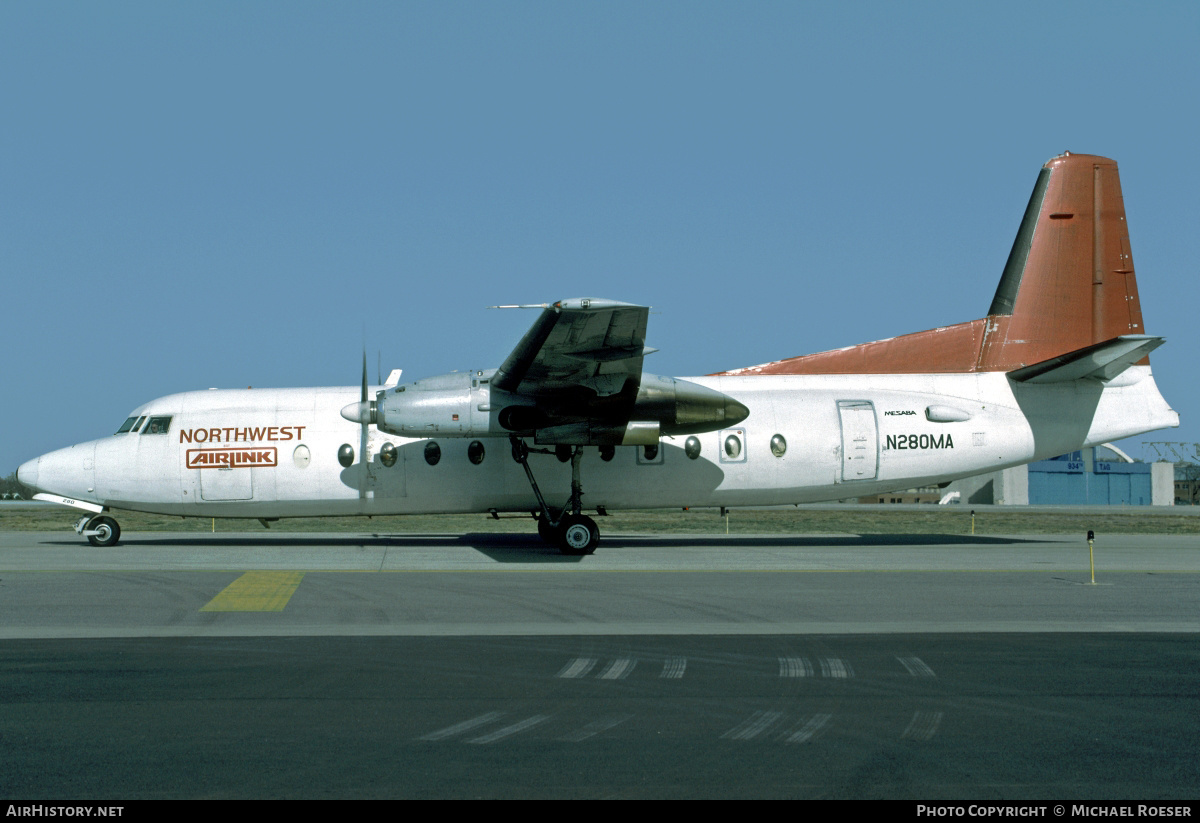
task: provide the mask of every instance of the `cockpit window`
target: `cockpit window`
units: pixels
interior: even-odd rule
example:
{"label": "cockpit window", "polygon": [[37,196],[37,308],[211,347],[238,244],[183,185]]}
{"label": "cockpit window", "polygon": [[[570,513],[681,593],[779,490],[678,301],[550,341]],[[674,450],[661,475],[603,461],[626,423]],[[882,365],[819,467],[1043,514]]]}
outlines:
{"label": "cockpit window", "polygon": [[150,418],[142,432],[143,435],[156,434],[167,434],[172,420],[172,416],[161,416],[159,417],[150,417]]}
{"label": "cockpit window", "polygon": [[133,427],[132,431],[136,432],[140,429],[142,424],[146,420],[145,416],[139,416],[137,420]]}
{"label": "cockpit window", "polygon": [[138,419],[135,415],[126,419],[124,422],[115,434],[127,433],[131,430]]}

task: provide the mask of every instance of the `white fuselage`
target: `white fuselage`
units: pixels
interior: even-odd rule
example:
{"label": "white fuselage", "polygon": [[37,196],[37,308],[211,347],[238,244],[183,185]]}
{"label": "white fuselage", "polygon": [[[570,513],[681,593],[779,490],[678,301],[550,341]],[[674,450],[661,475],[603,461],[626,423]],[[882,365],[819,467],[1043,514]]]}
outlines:
{"label": "white fuselage", "polygon": [[[790,504],[857,497],[992,471],[1179,423],[1161,396],[1148,366],[1134,366],[1107,385],[1092,379],[1044,385],[1014,383],[1004,373],[792,376],[719,376],[688,379],[730,395],[750,409],[750,416],[733,428],[696,435],[700,454],[692,459],[685,451],[686,437],[664,437],[652,458],[644,447],[617,447],[610,462],[594,447],[586,448],[582,466],[584,509],[619,509]],[[359,387],[294,389],[209,390],[170,395],[138,407],[131,415],[171,417],[167,433],[127,432],[53,452],[21,466],[21,478],[45,492],[98,506],[185,516],[271,518],[326,515],[530,511],[539,506],[506,437],[397,438],[370,426],[364,443],[361,425],[343,420],[338,411],[359,399]],[[529,463],[550,506],[561,506],[570,492],[571,469],[553,455],[534,453]],[[484,458],[476,464],[468,458],[468,445],[476,438],[484,445]],[[395,445],[398,459],[386,467],[379,452],[387,442]],[[430,439],[441,449],[436,466],[425,459]],[[339,450],[348,445],[354,452],[348,467],[339,463]]]}

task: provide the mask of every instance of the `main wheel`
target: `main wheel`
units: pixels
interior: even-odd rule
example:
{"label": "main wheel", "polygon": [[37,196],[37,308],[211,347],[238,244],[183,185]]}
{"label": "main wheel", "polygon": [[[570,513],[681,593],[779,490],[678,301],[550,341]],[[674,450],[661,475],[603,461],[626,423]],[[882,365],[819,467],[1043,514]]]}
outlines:
{"label": "main wheel", "polygon": [[567,555],[578,556],[593,554],[599,542],[599,528],[593,519],[584,515],[567,514],[561,519],[559,527],[559,546],[562,553]]}
{"label": "main wheel", "polygon": [[115,545],[118,541],[120,536],[120,528],[117,522],[111,518],[103,516],[94,518],[87,523],[86,530],[98,532],[94,535],[88,535],[87,539],[92,546],[101,547],[107,547]]}

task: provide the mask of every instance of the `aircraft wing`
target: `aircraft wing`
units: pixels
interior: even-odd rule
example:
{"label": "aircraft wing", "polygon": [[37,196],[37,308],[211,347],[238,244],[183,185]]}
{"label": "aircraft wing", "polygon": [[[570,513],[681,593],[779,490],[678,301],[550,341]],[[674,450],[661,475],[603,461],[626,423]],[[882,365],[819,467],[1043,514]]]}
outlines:
{"label": "aircraft wing", "polygon": [[655,350],[645,347],[648,307],[595,298],[576,298],[545,305],[539,317],[491,378],[492,387],[533,397],[543,397],[582,389],[594,391],[597,396],[606,397],[632,389],[635,394],[641,379],[644,355]]}

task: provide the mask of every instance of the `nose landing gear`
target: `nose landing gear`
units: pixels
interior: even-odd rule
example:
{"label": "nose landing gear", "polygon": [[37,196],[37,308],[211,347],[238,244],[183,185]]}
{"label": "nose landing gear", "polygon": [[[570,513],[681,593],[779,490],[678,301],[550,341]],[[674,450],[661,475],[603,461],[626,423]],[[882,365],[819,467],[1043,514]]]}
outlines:
{"label": "nose landing gear", "polygon": [[114,519],[106,516],[97,516],[88,514],[82,517],[75,525],[76,532],[86,537],[91,545],[97,547],[109,547],[114,545],[118,542],[121,532],[119,525]]}

